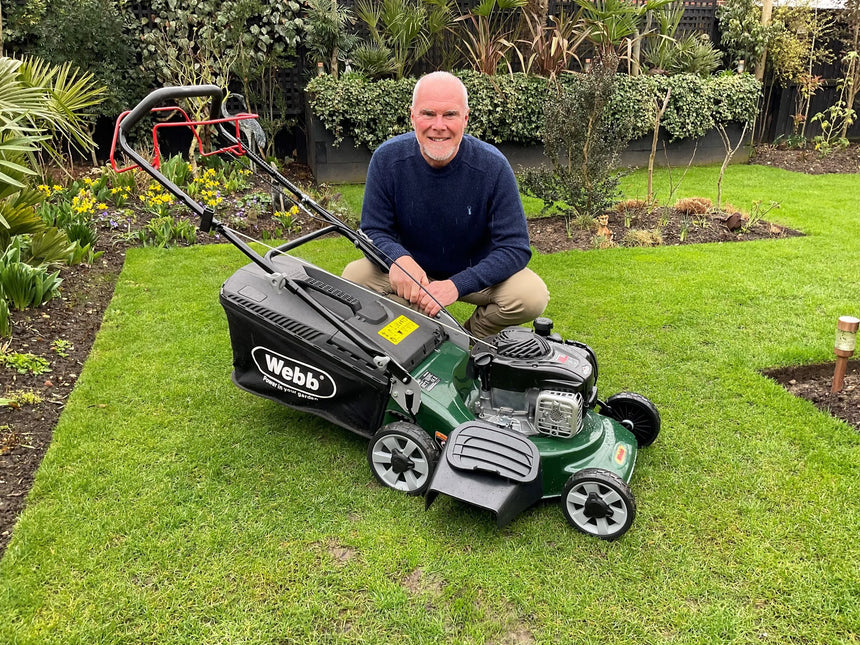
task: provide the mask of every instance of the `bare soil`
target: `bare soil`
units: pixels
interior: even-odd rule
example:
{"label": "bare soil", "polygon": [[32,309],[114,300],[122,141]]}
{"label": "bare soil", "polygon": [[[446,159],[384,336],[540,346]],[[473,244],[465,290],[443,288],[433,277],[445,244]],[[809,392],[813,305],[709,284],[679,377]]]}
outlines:
{"label": "bare soil", "polygon": [[[97,248],[106,252],[95,264],[63,268],[61,296],[36,309],[12,313],[14,336],[3,344],[2,353],[30,354],[48,359],[51,370],[40,374],[20,373],[7,365],[0,365],[0,395],[10,402],[0,406],[0,556],[6,548],[17,519],[23,509],[36,472],[51,441],[54,428],[92,346],[124,260],[127,244],[107,235]],[[530,221],[531,242],[543,253],[591,249],[617,245],[662,245],[716,242],[723,243],[792,236],[799,233],[736,213],[686,212],[676,209],[648,209],[632,203],[607,214],[596,228],[580,229],[561,216]],[[860,429],[860,363],[851,362],[842,394],[829,394],[833,365],[788,368],[767,373],[791,391]],[[800,154],[796,150],[760,149],[753,161],[807,173],[830,172],[859,172],[857,147],[821,158]],[[308,179],[307,168],[293,166],[293,180],[300,184]],[[268,225],[262,219],[246,233],[260,236]],[[317,222],[302,223],[301,234],[316,228]],[[197,242],[209,243],[215,240],[201,234]],[[138,226],[147,221],[141,216]]]}
{"label": "bare soil", "polygon": [[770,166],[801,173],[810,174],[826,174],[830,173],[843,174],[860,172],[860,146],[852,145],[844,148],[838,148],[822,154],[810,149],[794,149],[781,146],[761,146],[756,149],[752,161],[756,164]]}
{"label": "bare soil", "polygon": [[848,364],[841,391],[831,393],[834,377],[835,363],[828,363],[782,368],[765,371],[764,375],[776,381],[794,395],[812,402],[817,407],[835,417],[840,418],[860,431],[860,360],[851,360]]}

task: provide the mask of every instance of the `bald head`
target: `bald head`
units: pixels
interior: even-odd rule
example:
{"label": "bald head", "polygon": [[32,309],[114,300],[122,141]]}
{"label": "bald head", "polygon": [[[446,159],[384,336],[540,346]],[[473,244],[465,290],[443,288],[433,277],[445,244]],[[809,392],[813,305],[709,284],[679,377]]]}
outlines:
{"label": "bald head", "polygon": [[439,88],[457,88],[462,95],[462,103],[467,112],[468,110],[468,92],[461,80],[449,72],[437,71],[425,75],[416,82],[413,92],[412,103],[412,108],[414,109],[418,95],[422,88],[426,88],[431,91],[435,91]]}

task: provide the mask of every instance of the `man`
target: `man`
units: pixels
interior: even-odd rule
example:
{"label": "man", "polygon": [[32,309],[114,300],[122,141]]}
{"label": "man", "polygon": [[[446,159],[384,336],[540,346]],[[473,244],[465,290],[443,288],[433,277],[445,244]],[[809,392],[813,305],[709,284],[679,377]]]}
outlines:
{"label": "man", "polygon": [[435,72],[422,77],[416,84],[410,114],[414,131],[394,137],[376,149],[369,166],[361,218],[361,228],[388,259],[393,261],[387,274],[363,257],[344,268],[344,277],[386,295],[396,296],[432,317],[443,307],[459,300],[477,305],[464,327],[474,336],[481,339],[508,326],[531,321],[543,312],[550,296],[542,279],[526,267],[531,255],[527,226],[513,171],[504,156],[495,148],[464,133],[469,115],[467,90],[459,79],[445,72]]}

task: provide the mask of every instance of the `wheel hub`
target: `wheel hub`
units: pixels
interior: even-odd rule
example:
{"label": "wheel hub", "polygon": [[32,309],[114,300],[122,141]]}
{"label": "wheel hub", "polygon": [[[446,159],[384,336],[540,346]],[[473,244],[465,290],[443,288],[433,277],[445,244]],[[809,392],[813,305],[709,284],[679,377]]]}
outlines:
{"label": "wheel hub", "polygon": [[611,517],[613,513],[612,510],[606,502],[596,493],[592,492],[589,495],[584,505],[584,512],[588,518],[597,519]]}
{"label": "wheel hub", "polygon": [[408,471],[414,468],[414,464],[411,459],[405,456],[401,451],[397,450],[392,453],[391,462],[391,468],[393,472],[400,474]]}

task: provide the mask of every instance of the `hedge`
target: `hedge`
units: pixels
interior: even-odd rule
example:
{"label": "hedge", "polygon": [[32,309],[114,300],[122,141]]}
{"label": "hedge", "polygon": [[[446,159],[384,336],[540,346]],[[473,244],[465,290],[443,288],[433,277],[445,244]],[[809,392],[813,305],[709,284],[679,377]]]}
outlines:
{"label": "hedge", "polygon": [[[667,90],[671,87],[670,103],[660,123],[672,140],[701,137],[718,123],[750,122],[755,118],[762,85],[750,74],[724,74],[708,77],[686,74],[667,76],[631,76],[619,74],[616,78],[615,96],[608,109],[617,114],[633,112],[635,124],[633,139],[652,131],[658,101],[661,105]],[[358,75],[349,74],[337,79],[327,75],[314,77],[307,86],[306,91],[311,110],[339,145],[344,136],[351,135],[357,145],[365,145],[372,151],[391,136],[410,130],[409,113],[415,78],[373,81]],[[470,113],[469,133],[490,143],[542,144],[543,107],[548,93],[555,90],[546,78],[520,74],[491,76],[469,71],[456,72],[468,89]],[[562,77],[562,84],[578,83],[581,75],[571,74]]]}

